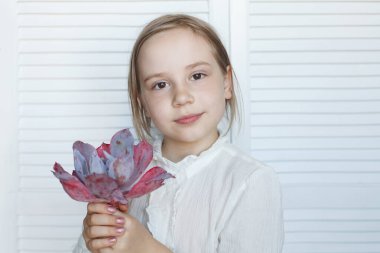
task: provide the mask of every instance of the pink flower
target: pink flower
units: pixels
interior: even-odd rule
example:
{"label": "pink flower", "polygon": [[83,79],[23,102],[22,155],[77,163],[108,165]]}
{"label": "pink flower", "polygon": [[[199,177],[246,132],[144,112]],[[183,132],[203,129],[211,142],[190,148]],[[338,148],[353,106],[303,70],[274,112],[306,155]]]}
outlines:
{"label": "pink flower", "polygon": [[74,162],[75,169],[72,173],[72,175],[65,171],[59,163],[55,162],[53,173],[60,181],[64,189],[70,197],[78,201],[91,202],[101,200],[105,200],[117,205],[118,203],[127,204],[129,200],[147,194],[163,185],[166,178],[175,178],[160,167],[154,167],[143,173],[152,159],[153,154],[151,145],[147,141],[142,141],[134,146],[134,138],[127,128],[116,133],[112,138],[110,144],[103,144],[96,149],[89,144],[77,141],[73,144]]}

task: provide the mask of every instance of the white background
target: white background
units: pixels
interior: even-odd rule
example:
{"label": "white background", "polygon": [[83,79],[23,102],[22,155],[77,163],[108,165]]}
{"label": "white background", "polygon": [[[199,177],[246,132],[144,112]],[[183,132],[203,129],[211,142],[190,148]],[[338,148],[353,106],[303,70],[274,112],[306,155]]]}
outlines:
{"label": "white background", "polygon": [[165,13],[182,12],[194,15],[210,22],[217,30],[228,48],[238,77],[244,104],[245,121],[239,136],[235,130],[230,138],[256,157],[275,168],[282,182],[286,234],[284,253],[369,253],[380,252],[380,1],[284,1],[205,0],[159,1],[69,1],[30,0],[10,1],[0,0],[0,156],[0,252],[69,252],[80,232],[85,205],[73,201],[67,197],[50,171],[55,160],[61,162],[68,171],[72,168],[71,144],[78,139],[97,145],[106,140],[119,129],[132,126],[126,87],[127,63],[133,42],[143,25],[153,18]]}

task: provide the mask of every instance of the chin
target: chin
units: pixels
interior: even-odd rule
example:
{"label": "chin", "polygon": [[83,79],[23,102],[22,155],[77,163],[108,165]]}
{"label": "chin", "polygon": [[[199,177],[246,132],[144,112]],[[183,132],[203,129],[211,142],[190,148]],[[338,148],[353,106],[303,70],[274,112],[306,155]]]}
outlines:
{"label": "chin", "polygon": [[205,133],[195,132],[191,132],[179,136],[179,140],[180,138],[182,142],[194,143],[195,142],[203,141],[209,138],[212,135]]}

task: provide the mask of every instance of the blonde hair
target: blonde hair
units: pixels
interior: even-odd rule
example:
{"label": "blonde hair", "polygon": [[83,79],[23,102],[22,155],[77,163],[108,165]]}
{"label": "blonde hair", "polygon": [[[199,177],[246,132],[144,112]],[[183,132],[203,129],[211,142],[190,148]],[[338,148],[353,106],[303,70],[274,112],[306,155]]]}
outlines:
{"label": "blonde hair", "polygon": [[148,136],[151,137],[150,128],[151,130],[151,119],[147,116],[145,111],[141,102],[141,90],[140,81],[138,77],[138,59],[141,47],[143,46],[144,42],[154,35],[171,29],[180,28],[190,29],[196,34],[205,39],[210,45],[213,54],[223,74],[227,75],[227,67],[230,66],[231,70],[231,79],[232,84],[231,89],[232,97],[226,100],[226,110],[227,118],[229,121],[228,132],[231,128],[233,123],[237,118],[240,120],[236,93],[234,87],[233,77],[236,79],[228,54],[217,34],[209,24],[197,18],[183,14],[171,15],[165,15],[157,18],[146,25],[138,37],[135,43],[131,54],[128,81],[128,86],[133,118],[133,123],[137,134],[140,139],[146,139]]}

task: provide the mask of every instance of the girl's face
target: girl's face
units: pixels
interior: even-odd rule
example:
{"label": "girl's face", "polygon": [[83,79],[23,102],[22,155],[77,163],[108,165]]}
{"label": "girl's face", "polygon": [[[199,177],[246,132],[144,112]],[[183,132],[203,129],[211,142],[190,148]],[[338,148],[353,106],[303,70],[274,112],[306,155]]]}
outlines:
{"label": "girl's face", "polygon": [[156,127],[163,133],[165,143],[171,142],[178,144],[212,144],[218,136],[217,125],[224,115],[226,100],[231,98],[231,72],[228,66],[227,74],[223,74],[212,53],[212,49],[206,40],[187,29],[178,28],[159,33],[148,39],[142,46],[138,60],[139,78],[141,86],[141,101],[146,112]]}

